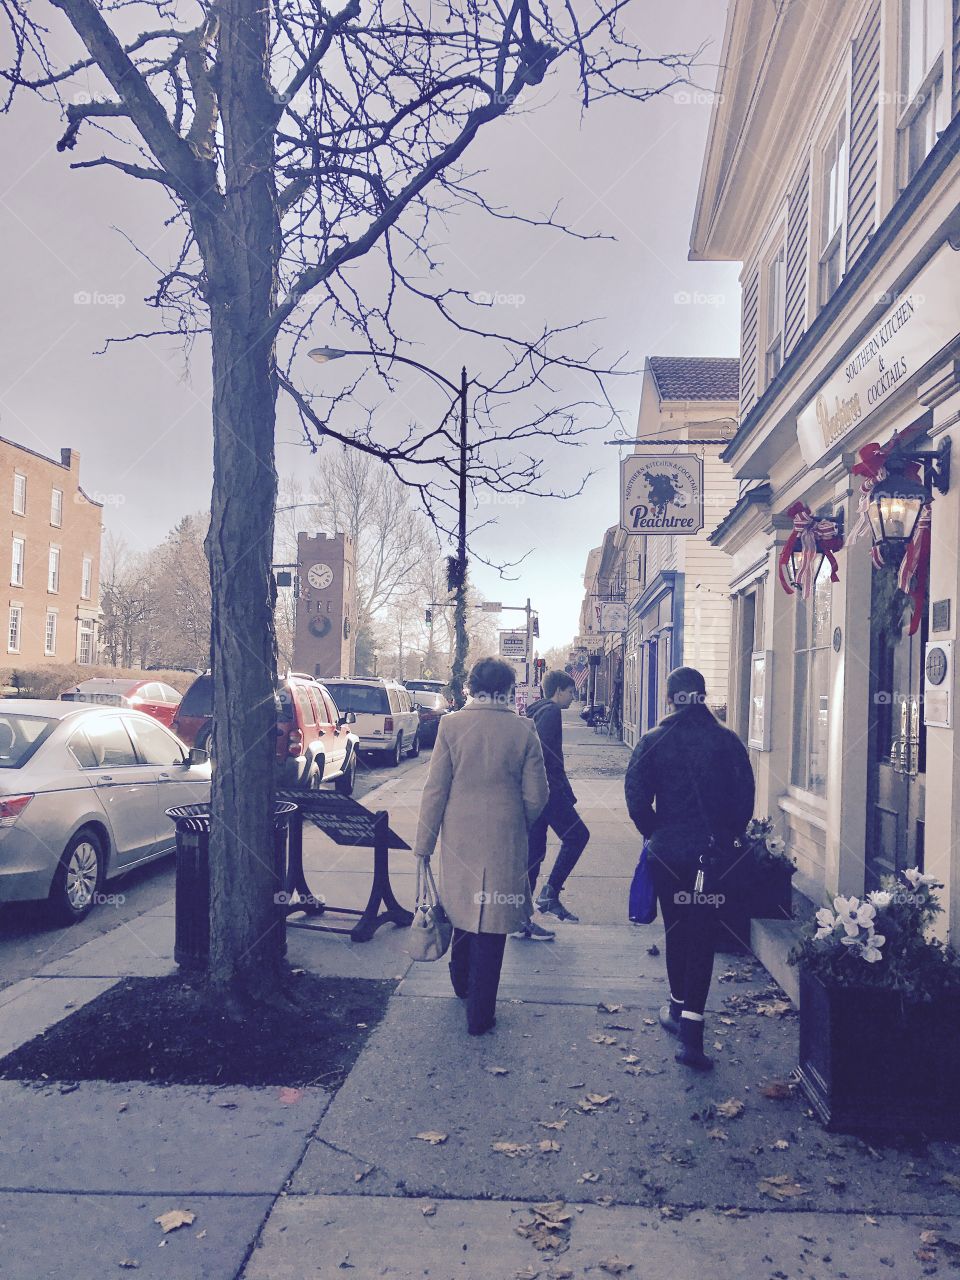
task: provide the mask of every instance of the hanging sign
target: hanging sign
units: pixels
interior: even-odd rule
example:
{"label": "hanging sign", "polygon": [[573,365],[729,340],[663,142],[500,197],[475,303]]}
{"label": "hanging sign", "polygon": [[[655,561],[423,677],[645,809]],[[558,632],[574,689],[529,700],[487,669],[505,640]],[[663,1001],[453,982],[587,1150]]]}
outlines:
{"label": "hanging sign", "polygon": [[516,658],[525,660],[527,655],[527,634],[525,630],[505,630],[499,632],[499,645],[501,657],[508,659]]}
{"label": "hanging sign", "polygon": [[628,622],[628,607],[624,601],[608,601],[600,603],[600,625],[601,633],[621,633],[626,631]]}
{"label": "hanging sign", "polygon": [[703,459],[698,455],[683,455],[633,454],[621,460],[621,510],[620,527],[628,533],[650,536],[693,536],[704,528],[703,494]]}

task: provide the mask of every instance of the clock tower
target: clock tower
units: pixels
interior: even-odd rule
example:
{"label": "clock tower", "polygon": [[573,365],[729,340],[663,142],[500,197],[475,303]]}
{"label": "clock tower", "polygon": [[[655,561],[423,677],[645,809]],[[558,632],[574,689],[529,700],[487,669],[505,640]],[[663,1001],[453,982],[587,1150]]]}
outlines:
{"label": "clock tower", "polygon": [[320,678],[352,674],[355,647],[356,595],[354,550],[352,539],[343,533],[310,535],[299,533],[297,558],[299,592],[296,603],[296,619],[294,639],[294,666],[297,671]]}

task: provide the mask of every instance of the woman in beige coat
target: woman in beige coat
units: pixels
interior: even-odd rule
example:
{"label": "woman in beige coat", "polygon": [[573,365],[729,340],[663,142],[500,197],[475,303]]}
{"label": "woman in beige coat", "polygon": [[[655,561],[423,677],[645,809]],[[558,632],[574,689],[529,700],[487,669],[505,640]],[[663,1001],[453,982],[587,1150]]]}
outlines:
{"label": "woman in beige coat", "polygon": [[528,830],[547,804],[548,786],[539,738],[532,722],[517,716],[513,702],[514,672],[511,666],[493,657],[476,662],[467,681],[472,700],[461,710],[442,718],[422,799],[415,848],[416,856],[430,859],[440,835],[440,897],[454,927],[449,970],[455,993],[467,1002],[468,1033],[479,1036],[492,1028],[506,935],[520,928],[527,918],[528,873]]}

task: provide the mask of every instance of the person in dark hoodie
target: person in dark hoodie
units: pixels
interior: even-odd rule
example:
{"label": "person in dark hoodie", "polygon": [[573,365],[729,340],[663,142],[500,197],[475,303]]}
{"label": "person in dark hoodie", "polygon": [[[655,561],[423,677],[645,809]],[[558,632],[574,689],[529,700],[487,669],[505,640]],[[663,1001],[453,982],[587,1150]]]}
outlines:
{"label": "person in dark hoodie", "polygon": [[670,672],[667,681],[668,713],[658,726],[644,735],[635,748],[625,777],[625,796],[630,817],[649,843],[651,874],[665,925],[667,974],[670,986],[670,1002],[660,1010],[660,1023],[681,1041],[676,1060],[697,1070],[709,1070],[714,1063],[703,1053],[704,1010],[712,976],[716,935],[716,897],[723,892],[724,875],[733,862],[733,840],[742,834],[753,813],[755,786],[748,753],[740,739],[717,721],[707,705],[704,676],[694,668],[681,667]]}
{"label": "person in dark hoodie", "polygon": [[[526,715],[533,721],[540,739],[549,785],[549,799],[546,809],[529,831],[529,866],[531,893],[533,897],[541,866],[546,856],[547,832],[550,827],[561,838],[561,846],[551,871],[536,900],[536,909],[545,914],[551,914],[561,920],[576,922],[578,918],[560,900],[561,891],[589,840],[589,830],[576,811],[576,798],[565,771],[562,740],[562,711],[571,705],[576,691],[575,681],[563,671],[550,671],[543,678],[542,697],[527,708]],[[537,938],[550,933],[529,921],[526,936]]]}

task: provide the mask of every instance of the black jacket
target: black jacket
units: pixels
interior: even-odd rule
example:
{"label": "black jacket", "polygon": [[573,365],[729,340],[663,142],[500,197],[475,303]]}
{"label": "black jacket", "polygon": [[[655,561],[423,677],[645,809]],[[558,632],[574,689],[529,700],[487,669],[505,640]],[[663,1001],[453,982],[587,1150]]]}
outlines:
{"label": "black jacket", "polygon": [[576,798],[565,772],[562,741],[562,713],[560,707],[551,700],[541,698],[526,709],[526,716],[533,720],[541,743],[550,793],[550,803],[555,804],[559,802],[576,803]]}
{"label": "black jacket", "polygon": [[724,845],[743,832],[753,814],[755,786],[748,753],[738,736],[720,724],[706,706],[693,705],[666,716],[658,726],[644,735],[635,748],[625,778],[625,798],[630,816],[641,833],[650,840],[651,852],[659,854],[702,852],[708,834]]}

